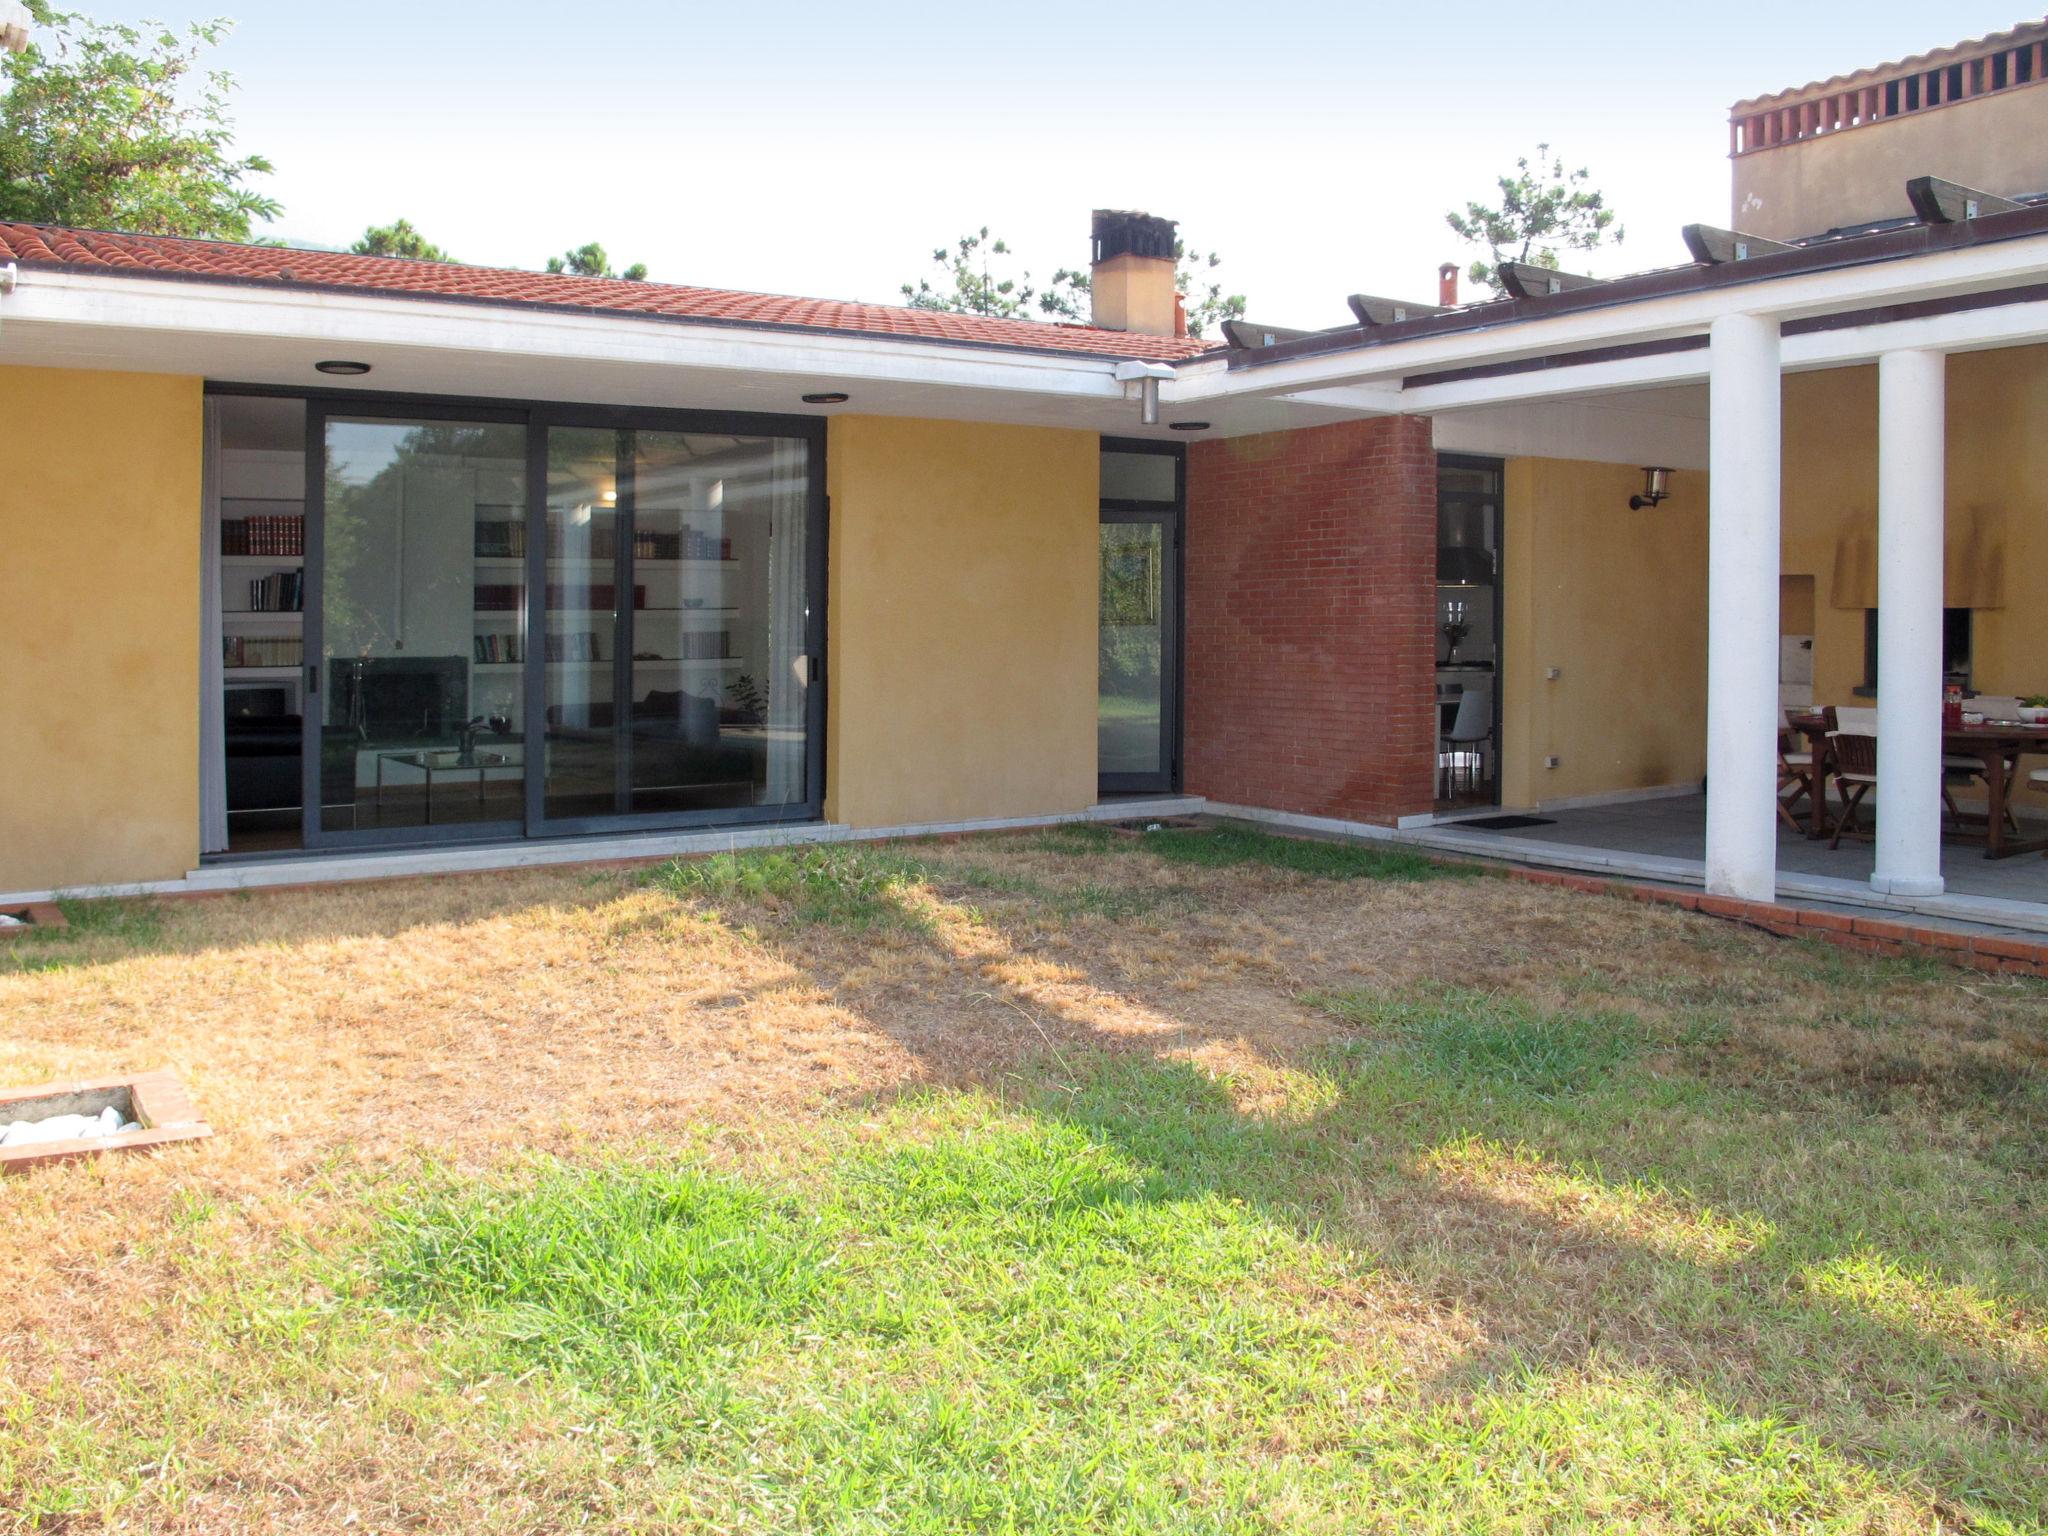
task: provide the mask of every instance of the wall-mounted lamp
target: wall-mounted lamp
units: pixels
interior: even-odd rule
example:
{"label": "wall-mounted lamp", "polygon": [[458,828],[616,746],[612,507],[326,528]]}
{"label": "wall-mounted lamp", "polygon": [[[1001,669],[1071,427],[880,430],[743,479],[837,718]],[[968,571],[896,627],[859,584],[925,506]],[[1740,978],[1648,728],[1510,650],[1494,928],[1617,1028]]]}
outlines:
{"label": "wall-mounted lamp", "polygon": [[1659,505],[1670,493],[1670,478],[1672,471],[1666,467],[1646,466],[1643,470],[1645,480],[1643,493],[1630,497],[1630,510],[1638,510]]}

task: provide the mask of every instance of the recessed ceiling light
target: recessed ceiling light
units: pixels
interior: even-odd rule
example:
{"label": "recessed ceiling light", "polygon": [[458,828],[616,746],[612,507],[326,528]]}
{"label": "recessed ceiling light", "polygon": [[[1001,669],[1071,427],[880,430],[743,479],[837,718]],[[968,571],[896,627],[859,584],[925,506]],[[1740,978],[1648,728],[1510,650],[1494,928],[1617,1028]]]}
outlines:
{"label": "recessed ceiling light", "polygon": [[1211,423],[1207,421],[1195,420],[1169,422],[1170,429],[1182,432],[1195,432],[1209,430]]}
{"label": "recessed ceiling light", "polygon": [[324,360],[315,363],[316,371],[332,375],[357,376],[366,374],[371,371],[371,365],[365,362],[350,360]]}
{"label": "recessed ceiling light", "polygon": [[845,403],[851,398],[844,392],[831,391],[805,394],[801,397],[803,403],[817,405],[827,405]]}

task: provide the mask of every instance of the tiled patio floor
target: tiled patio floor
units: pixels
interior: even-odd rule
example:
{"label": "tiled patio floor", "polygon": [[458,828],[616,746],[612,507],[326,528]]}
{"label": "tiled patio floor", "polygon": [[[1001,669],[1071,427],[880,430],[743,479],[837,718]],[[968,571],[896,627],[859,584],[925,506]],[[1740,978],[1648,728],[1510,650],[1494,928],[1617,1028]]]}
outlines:
{"label": "tiled patio floor", "polygon": [[[1682,879],[1676,860],[1696,867],[1704,857],[1705,796],[1688,795],[1545,813],[1551,824],[1493,832],[1460,827],[1454,821],[1436,826],[1430,841],[1438,846],[1463,845],[1472,852],[1513,859],[1530,852],[1529,843],[1543,848],[1596,850],[1646,861],[1642,872],[1654,878],[1660,869]],[[2034,904],[2048,914],[2048,858],[2038,853],[1994,861],[1984,858],[1981,843],[1953,837],[1944,844],[1943,872],[1949,897]],[[1781,881],[1798,886],[1811,878],[1866,886],[1875,859],[1872,842],[1846,839],[1838,850],[1780,829],[1778,856]],[[2040,821],[2024,822],[2030,835],[2040,835]]]}

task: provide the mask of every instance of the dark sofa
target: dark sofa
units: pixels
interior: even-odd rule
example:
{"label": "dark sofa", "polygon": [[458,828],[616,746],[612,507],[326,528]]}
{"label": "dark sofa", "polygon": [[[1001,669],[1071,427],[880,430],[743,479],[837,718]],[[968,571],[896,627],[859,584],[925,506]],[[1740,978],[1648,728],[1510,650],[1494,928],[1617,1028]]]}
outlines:
{"label": "dark sofa", "polygon": [[[301,805],[302,717],[295,715],[229,717],[225,723],[226,808],[231,812],[296,809]],[[322,730],[322,781],[325,805],[350,805],[354,799],[356,734],[350,730],[329,728]]]}
{"label": "dark sofa", "polygon": [[[631,780],[636,790],[701,788],[703,804],[751,804],[755,790],[766,781],[766,740],[757,735],[729,733],[723,727],[754,723],[736,711],[721,710],[716,700],[680,691],[654,690],[634,702],[626,733],[630,743]],[[570,793],[586,793],[599,801],[612,795],[615,770],[616,713],[611,703],[551,706],[546,714],[550,784]]]}

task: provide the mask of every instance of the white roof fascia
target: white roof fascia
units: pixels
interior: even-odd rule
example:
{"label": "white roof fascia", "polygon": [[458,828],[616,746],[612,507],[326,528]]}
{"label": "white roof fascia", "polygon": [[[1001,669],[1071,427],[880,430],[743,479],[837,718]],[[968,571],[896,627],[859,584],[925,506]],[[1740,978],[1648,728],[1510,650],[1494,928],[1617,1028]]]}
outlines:
{"label": "white roof fascia", "polygon": [[650,364],[805,379],[866,380],[1037,394],[1084,401],[1121,402],[1124,388],[1114,376],[1120,359],[945,344],[878,333],[827,333],[629,314],[577,313],[396,297],[28,268],[5,301],[5,319],[24,323],[313,342],[338,348],[392,346],[500,357]]}
{"label": "white roof fascia", "polygon": [[[1996,289],[2048,278],[2048,235],[2038,235],[1854,266],[1726,285],[1562,314],[1417,337],[1410,340],[1293,358],[1257,367],[1230,369],[1219,359],[1178,367],[1175,380],[1162,386],[1162,400],[1176,409],[1243,396],[1299,396],[1311,391],[1362,385],[1399,390],[1400,379],[1414,374],[1701,334],[1722,315],[1742,313],[1794,319]],[[1540,394],[1540,374],[1510,375]],[[1398,410],[1420,410],[1411,391],[1402,391]]]}
{"label": "white roof fascia", "polygon": [[[1793,372],[1868,364],[1887,351],[1918,349],[1949,353],[2048,343],[2048,300],[2019,303],[1798,334],[1782,338],[1782,369]],[[1514,401],[1581,396],[1625,390],[1704,381],[1709,375],[1710,353],[1704,346],[1690,350],[1419,386],[1397,391],[1401,411],[1420,414]],[[1288,397],[1306,403],[1340,406],[1346,390],[1308,392]]]}

